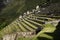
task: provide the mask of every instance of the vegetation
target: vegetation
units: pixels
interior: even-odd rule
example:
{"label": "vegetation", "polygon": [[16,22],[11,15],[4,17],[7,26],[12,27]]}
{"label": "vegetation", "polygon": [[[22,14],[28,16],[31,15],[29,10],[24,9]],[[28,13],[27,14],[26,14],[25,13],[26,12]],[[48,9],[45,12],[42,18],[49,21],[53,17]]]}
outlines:
{"label": "vegetation", "polygon": [[[57,26],[54,26],[53,24],[50,23],[45,24],[45,20],[46,22],[49,22],[49,21],[59,20],[60,19],[60,16],[59,13],[57,14],[57,12],[55,12],[55,11],[59,11],[60,9],[58,7],[54,7],[54,5],[53,4],[58,3],[59,4],[58,2],[60,2],[60,1],[56,1],[56,0],[38,0],[36,1],[36,0],[30,0],[28,1],[28,0],[15,0],[9,4],[10,4],[6,5],[6,7],[3,8],[3,9],[1,10],[1,12],[0,12],[0,38],[7,34],[13,33],[19,31],[19,32],[25,32],[25,31],[36,31],[38,27],[40,27],[40,32],[38,32],[34,38],[29,38],[27,39],[27,38],[18,38],[18,40],[56,40],[56,39],[59,40],[59,37],[57,35],[60,32],[55,30],[60,30],[60,29],[57,28],[57,27],[60,27],[58,26],[59,24]],[[26,14],[26,15],[24,15],[24,12],[26,12],[28,9],[30,12],[32,9],[35,9],[35,8],[37,5],[40,5],[42,9],[43,6],[46,7],[51,11],[51,10],[54,11],[54,12],[52,12],[53,16],[49,15],[46,13],[46,14],[43,14],[43,13],[31,13],[31,14],[28,14],[28,15]],[[50,4],[51,3],[52,5],[50,7],[48,5],[44,5],[44,3]],[[23,16],[22,18],[19,18],[20,17],[20,15]],[[53,36],[56,35],[56,36]],[[1,1],[0,1],[1,2]],[[56,13],[56,14],[55,13]],[[56,15],[57,14],[57,15]],[[56,34],[55,34],[56,33]]]}

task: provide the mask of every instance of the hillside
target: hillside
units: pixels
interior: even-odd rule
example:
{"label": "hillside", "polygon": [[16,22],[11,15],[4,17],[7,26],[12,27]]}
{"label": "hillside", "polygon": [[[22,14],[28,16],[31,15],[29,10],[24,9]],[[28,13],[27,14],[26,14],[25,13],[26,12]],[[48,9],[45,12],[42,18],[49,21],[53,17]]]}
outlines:
{"label": "hillside", "polygon": [[[57,28],[59,24],[58,23],[60,22],[60,16],[59,13],[60,13],[59,9],[60,10],[60,5],[59,5],[60,3],[56,3],[54,2],[54,3],[52,2],[50,5],[46,0],[41,0],[42,1],[38,0],[36,1],[36,0],[30,0],[28,1],[28,0],[16,0],[6,5],[6,7],[3,8],[3,9],[1,10],[1,12],[0,12],[0,38],[2,38],[4,35],[7,35],[7,34],[17,33],[17,32],[31,32],[32,31],[33,32],[33,31],[37,33],[35,35],[34,38],[32,38],[32,40],[40,40],[41,39],[41,40],[55,40],[59,38],[57,35],[59,33],[59,31],[57,31],[57,33],[56,33],[56,30],[60,30]],[[45,2],[47,2],[47,4],[44,4]],[[22,39],[22,38],[19,38],[19,40]],[[55,32],[56,34],[54,34]],[[56,35],[55,37],[54,35]],[[38,5],[38,8],[37,8]],[[30,40],[30,38],[29,39]],[[44,38],[46,38],[44,39]],[[57,38],[56,37],[57,37]],[[23,38],[24,39],[24,38]],[[56,39],[55,39],[56,38]]]}

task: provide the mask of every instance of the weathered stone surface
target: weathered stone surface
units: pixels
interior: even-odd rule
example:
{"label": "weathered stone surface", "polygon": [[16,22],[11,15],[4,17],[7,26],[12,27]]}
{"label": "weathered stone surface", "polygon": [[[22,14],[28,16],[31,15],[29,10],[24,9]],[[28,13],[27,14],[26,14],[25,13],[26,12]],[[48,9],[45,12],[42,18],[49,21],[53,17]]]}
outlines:
{"label": "weathered stone surface", "polygon": [[33,37],[35,34],[35,32],[15,32],[17,33],[8,34],[4,36],[3,35],[3,40],[14,40],[18,38],[19,37]]}
{"label": "weathered stone surface", "polygon": [[16,35],[17,34],[8,34],[4,36],[3,39],[4,40],[14,40]]}

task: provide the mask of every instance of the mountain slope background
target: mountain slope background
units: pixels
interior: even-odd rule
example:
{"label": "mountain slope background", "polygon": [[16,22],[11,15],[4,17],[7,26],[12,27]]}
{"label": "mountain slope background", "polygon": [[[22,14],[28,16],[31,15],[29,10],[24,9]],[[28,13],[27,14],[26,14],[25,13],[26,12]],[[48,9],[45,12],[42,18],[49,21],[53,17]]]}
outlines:
{"label": "mountain slope background", "polygon": [[[43,5],[46,2],[48,3],[46,0],[38,0],[36,1],[36,0],[14,0],[12,3],[8,4],[2,9],[2,11],[0,12],[0,30],[3,30],[5,27],[12,23],[12,22],[15,21],[20,15],[23,15],[24,12],[26,12],[28,10],[31,11],[31,9],[35,9],[35,8],[37,5]],[[51,8],[50,10],[52,9],[53,11],[55,10],[56,11],[58,10],[59,11],[60,9],[58,7],[54,7],[54,4],[60,2],[60,1],[56,1],[54,0],[52,2],[50,2],[52,5],[47,8]],[[43,32],[42,35],[44,36]],[[52,37],[49,37],[49,38],[52,38]],[[38,37],[38,39],[40,38]],[[45,5],[44,5],[45,6]],[[53,8],[53,9],[52,8]],[[57,9],[58,8],[58,9]],[[53,10],[54,9],[54,10]],[[59,15],[60,16],[60,15]],[[55,27],[56,28],[56,27]],[[47,33],[48,34],[48,33]],[[41,36],[41,35],[40,35]],[[46,35],[45,35],[46,36]]]}
{"label": "mountain slope background", "polygon": [[[36,0],[38,1],[34,0],[28,0],[30,1],[26,0],[14,0],[13,2],[7,5],[6,6],[3,10],[2,8],[2,12],[0,14],[0,21],[1,19],[0,26],[1,24],[0,28],[1,30],[1,26],[3,27],[2,28],[7,25],[14,20],[19,17],[20,14],[22,14],[28,10],[34,9],[37,5],[44,5],[42,4],[48,1],[50,1],[50,0]],[[55,0],[51,0],[51,2],[52,4],[52,2],[56,2]],[[60,0],[57,1],[58,3],[59,1]],[[56,8],[52,7],[53,8],[55,9]],[[3,1],[5,0],[1,0]],[[4,26],[2,26],[3,24]],[[13,12],[12,13],[12,11],[13,11]],[[15,15],[14,16],[14,14],[15,14]]]}

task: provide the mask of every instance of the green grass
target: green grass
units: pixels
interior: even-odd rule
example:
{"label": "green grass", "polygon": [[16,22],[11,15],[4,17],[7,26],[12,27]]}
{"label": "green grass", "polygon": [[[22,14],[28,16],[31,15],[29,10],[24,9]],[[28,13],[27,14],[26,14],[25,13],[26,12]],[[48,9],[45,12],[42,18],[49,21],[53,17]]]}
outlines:
{"label": "green grass", "polygon": [[[17,19],[7,26],[2,30],[0,31],[1,33],[0,34],[1,36],[12,33],[19,31],[21,32],[24,31],[22,32],[29,31],[33,31],[38,28],[36,27],[38,26],[34,26],[37,25],[41,26],[42,25],[38,22],[36,22],[40,20],[40,22],[45,21],[43,20],[37,19],[37,20],[32,18],[31,20],[31,18],[27,18],[28,17],[29,17],[28,15],[27,17],[25,18]],[[31,38],[26,39],[28,38],[20,38],[17,40],[25,40],[23,39],[30,40],[30,39],[33,40],[38,40],[38,36],[40,38],[43,37],[49,39],[53,40],[51,39],[53,39],[53,37],[45,33],[53,33],[56,29],[56,27],[54,25],[50,24],[43,24],[42,27],[44,26],[44,27],[35,37],[31,39]],[[29,21],[29,19],[30,19],[30,20]],[[35,20],[37,21],[34,21]],[[48,22],[48,21],[47,20],[47,22]],[[31,27],[32,27],[32,28],[31,29]],[[33,30],[33,28],[34,28],[34,29]],[[42,39],[43,39],[44,38],[42,38]]]}
{"label": "green grass", "polygon": [[[56,26],[55,28],[52,24],[45,24],[45,27],[42,31],[37,34],[35,38],[40,37],[43,37],[53,40],[53,37],[45,33],[52,33],[56,30]],[[42,38],[42,39],[43,39],[44,38]]]}
{"label": "green grass", "polygon": [[22,37],[18,38],[18,40],[32,40],[32,38],[25,38]]}
{"label": "green grass", "polygon": [[[49,20],[49,21],[46,22],[52,21],[51,20],[54,21],[55,19],[60,19],[60,16],[53,16],[51,19],[48,15],[47,15],[46,14],[44,15],[44,14],[41,14],[41,15],[40,14],[30,14],[30,15],[27,15],[24,18],[21,19],[18,19],[19,16],[22,15],[24,12],[26,12],[27,10],[32,10],[32,9],[35,9],[36,5],[40,5],[47,1],[46,0],[42,0],[40,1],[40,0],[38,0],[36,1],[36,0],[30,0],[28,1],[28,0],[15,0],[14,2],[11,3],[12,3],[6,6],[6,8],[4,8],[1,13],[1,15],[0,18],[2,18],[3,21],[0,21],[0,37],[1,37],[7,34],[13,33],[19,31],[19,32],[25,32],[25,31],[33,31],[39,27],[35,25],[38,25],[43,27],[44,26],[44,28],[34,38],[23,38],[23,37],[22,38],[18,38],[18,40],[38,40],[38,36],[39,38],[43,37],[41,40],[43,40],[43,38],[47,38],[47,39],[53,40],[53,36],[47,34],[46,33],[53,33],[56,30],[56,27],[54,25],[51,24],[42,24],[40,22],[44,22],[46,18],[46,19]],[[37,18],[37,20],[35,18]],[[38,23],[37,21],[39,21]],[[38,18],[39,18],[39,19]],[[39,40],[40,40],[40,39]],[[44,40],[45,40],[45,39]]]}
{"label": "green grass", "polygon": [[[29,31],[33,31],[38,28],[36,27],[38,26],[34,26],[37,25],[41,26],[41,23],[39,23],[46,20],[42,20],[38,19],[37,20],[32,18],[27,18],[30,16],[28,16],[25,18],[17,19],[7,26],[2,30],[0,32],[1,32],[0,35],[1,36],[12,33],[17,32],[17,31],[21,32],[24,31],[22,32]],[[45,33],[53,33],[56,29],[56,27],[54,25],[50,24],[44,24],[42,25],[43,29],[33,38],[32,39],[30,38],[26,39],[28,38],[25,38],[21,37],[23,38],[18,38],[18,40],[38,40],[39,37],[40,39],[43,40],[43,39],[44,38],[50,39],[53,40],[53,36],[51,36]],[[39,21],[40,20],[40,22],[36,22]],[[41,37],[43,37],[42,39]],[[52,19],[52,18],[51,17],[51,19]],[[29,19],[30,19],[30,20],[29,21]],[[37,21],[34,21],[35,20]],[[47,22],[48,22],[48,21],[47,20]],[[43,26],[44,26],[45,27],[43,27]],[[32,28],[31,29],[31,27],[32,27]],[[34,29],[33,30],[33,28],[34,28]]]}

